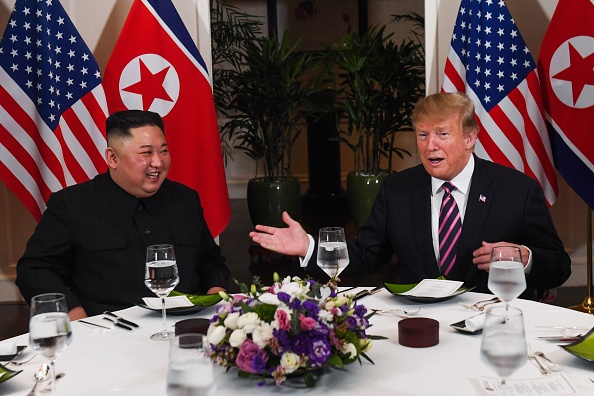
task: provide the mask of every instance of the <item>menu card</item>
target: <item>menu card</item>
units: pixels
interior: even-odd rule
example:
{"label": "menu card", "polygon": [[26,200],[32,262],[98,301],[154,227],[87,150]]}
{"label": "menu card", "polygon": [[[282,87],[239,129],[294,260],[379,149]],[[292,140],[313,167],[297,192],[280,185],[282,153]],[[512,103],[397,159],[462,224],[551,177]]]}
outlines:
{"label": "menu card", "polygon": [[[165,308],[167,309],[183,307],[190,307],[194,305],[188,298],[188,297],[184,295],[182,296],[166,297],[165,302]],[[148,307],[155,309],[161,309],[162,307],[161,299],[156,297],[146,297],[142,299]]]}
{"label": "menu card", "polygon": [[409,295],[417,297],[432,297],[436,298],[441,297],[446,297],[454,293],[462,286],[463,282],[459,281],[454,281],[434,279],[424,279],[416,286],[407,292],[399,293],[402,295]]}
{"label": "menu card", "polygon": [[520,379],[506,380],[506,384],[502,386],[500,378],[480,377],[479,381],[484,390],[490,395],[523,396],[529,396],[533,395],[544,396],[561,396],[578,394],[576,389],[562,373],[559,373],[532,379]]}

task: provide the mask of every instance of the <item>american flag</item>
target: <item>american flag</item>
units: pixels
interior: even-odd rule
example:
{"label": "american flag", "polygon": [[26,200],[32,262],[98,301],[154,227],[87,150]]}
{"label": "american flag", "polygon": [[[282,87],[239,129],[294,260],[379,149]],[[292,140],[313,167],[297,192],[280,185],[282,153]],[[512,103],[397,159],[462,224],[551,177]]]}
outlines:
{"label": "american flag", "polygon": [[554,203],[558,192],[549,139],[544,118],[540,86],[535,63],[503,0],[462,0],[453,33],[451,45],[446,64],[442,90],[448,92],[460,91],[466,93],[474,102],[480,129],[475,150],[478,156],[519,170],[539,181],[549,205]]}
{"label": "american flag", "polygon": [[0,178],[26,206],[36,219],[40,218],[50,194],[67,186],[87,180],[105,169],[106,165],[103,155],[106,145],[104,130],[107,108],[98,65],[91,52],[82,39],[58,0],[17,0],[0,43]]}

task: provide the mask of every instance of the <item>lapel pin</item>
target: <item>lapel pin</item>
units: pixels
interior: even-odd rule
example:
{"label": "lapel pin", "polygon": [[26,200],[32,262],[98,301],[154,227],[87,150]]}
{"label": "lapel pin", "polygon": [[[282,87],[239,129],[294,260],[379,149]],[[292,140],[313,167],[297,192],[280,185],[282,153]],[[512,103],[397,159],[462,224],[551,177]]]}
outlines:
{"label": "lapel pin", "polygon": [[479,201],[484,203],[485,201],[486,203],[486,197],[484,195],[480,194],[479,199]]}

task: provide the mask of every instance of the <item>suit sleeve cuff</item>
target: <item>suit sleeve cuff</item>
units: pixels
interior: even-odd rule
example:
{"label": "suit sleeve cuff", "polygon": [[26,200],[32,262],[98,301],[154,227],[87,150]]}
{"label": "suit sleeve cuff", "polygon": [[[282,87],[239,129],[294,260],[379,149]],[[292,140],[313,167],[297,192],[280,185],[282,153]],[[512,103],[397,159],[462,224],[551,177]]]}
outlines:
{"label": "suit sleeve cuff", "polygon": [[532,266],[532,254],[531,249],[524,245],[521,245],[527,249],[529,253],[527,265],[524,268],[524,270],[525,274],[529,274],[531,272]]}
{"label": "suit sleeve cuff", "polygon": [[315,242],[313,238],[310,234],[307,234],[309,240],[309,244],[307,252],[304,258],[300,257],[299,256],[300,266],[303,268],[307,267],[309,261],[313,253],[313,250],[315,246]]}

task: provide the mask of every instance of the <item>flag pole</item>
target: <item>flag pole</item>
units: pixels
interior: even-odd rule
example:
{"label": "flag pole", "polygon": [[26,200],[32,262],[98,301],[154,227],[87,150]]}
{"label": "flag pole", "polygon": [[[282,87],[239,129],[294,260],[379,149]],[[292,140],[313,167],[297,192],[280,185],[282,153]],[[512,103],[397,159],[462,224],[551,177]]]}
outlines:
{"label": "flag pole", "polygon": [[587,285],[588,295],[580,305],[571,306],[570,308],[572,309],[590,314],[594,314],[593,288],[592,279],[592,212],[591,208],[587,205],[587,239],[586,244],[587,258]]}

